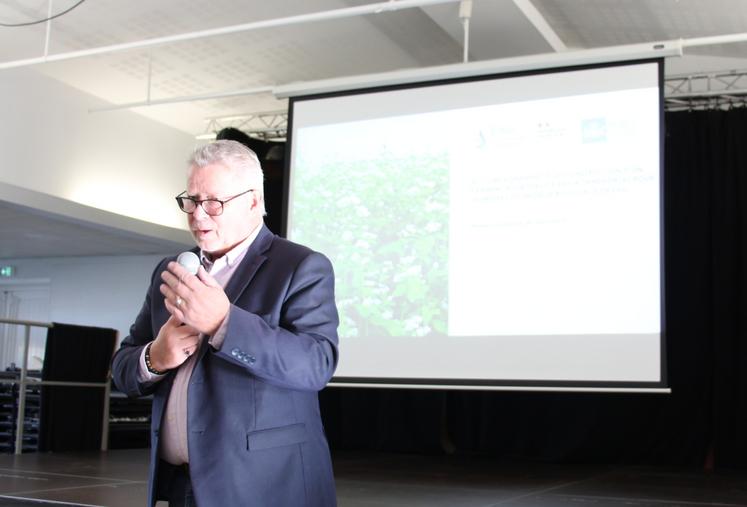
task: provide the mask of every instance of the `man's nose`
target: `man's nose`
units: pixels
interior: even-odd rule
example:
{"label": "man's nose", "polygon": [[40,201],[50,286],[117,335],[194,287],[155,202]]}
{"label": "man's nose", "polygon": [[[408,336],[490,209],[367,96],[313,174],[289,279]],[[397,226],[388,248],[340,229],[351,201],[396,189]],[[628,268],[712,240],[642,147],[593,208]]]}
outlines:
{"label": "man's nose", "polygon": [[209,216],[205,211],[201,204],[198,204],[192,214],[193,218],[198,220],[203,219]]}

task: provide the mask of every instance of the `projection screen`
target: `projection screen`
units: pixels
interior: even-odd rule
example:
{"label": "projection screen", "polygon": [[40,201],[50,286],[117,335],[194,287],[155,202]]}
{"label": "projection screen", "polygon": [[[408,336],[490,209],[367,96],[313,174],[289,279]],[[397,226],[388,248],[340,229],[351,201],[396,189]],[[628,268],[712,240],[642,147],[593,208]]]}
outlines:
{"label": "projection screen", "polygon": [[291,98],[290,109],[286,236],[329,256],[336,272],[336,299],[340,315],[340,359],[334,382],[346,384],[473,388],[528,387],[665,388],[662,271],[662,60],[656,59],[473,78]]}

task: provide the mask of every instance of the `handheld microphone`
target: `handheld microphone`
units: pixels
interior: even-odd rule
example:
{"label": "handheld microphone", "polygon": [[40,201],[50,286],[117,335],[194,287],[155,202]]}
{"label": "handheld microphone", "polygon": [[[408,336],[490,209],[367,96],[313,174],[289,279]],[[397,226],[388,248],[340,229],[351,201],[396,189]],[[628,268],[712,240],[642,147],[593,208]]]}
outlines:
{"label": "handheld microphone", "polygon": [[201,264],[198,256],[194,253],[190,251],[187,251],[180,254],[177,258],[177,263],[179,264],[189,271],[191,274],[196,275]]}

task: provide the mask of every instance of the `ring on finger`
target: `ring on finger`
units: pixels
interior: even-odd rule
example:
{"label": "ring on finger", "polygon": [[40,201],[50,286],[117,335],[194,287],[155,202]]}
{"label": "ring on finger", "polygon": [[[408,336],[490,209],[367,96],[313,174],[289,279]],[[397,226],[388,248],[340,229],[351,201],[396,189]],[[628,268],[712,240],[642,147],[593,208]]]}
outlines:
{"label": "ring on finger", "polygon": [[183,299],[179,296],[177,296],[176,299],[176,305],[177,307],[181,307],[182,303],[183,303]]}

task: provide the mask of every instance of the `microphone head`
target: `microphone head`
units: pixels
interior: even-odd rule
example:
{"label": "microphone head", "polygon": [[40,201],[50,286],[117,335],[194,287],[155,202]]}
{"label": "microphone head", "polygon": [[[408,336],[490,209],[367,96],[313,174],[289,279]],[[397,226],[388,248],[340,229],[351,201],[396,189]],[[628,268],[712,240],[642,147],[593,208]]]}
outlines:
{"label": "microphone head", "polygon": [[177,262],[186,269],[193,275],[197,274],[199,268],[201,264],[198,256],[194,253],[190,251],[187,251],[180,254],[177,258]]}

